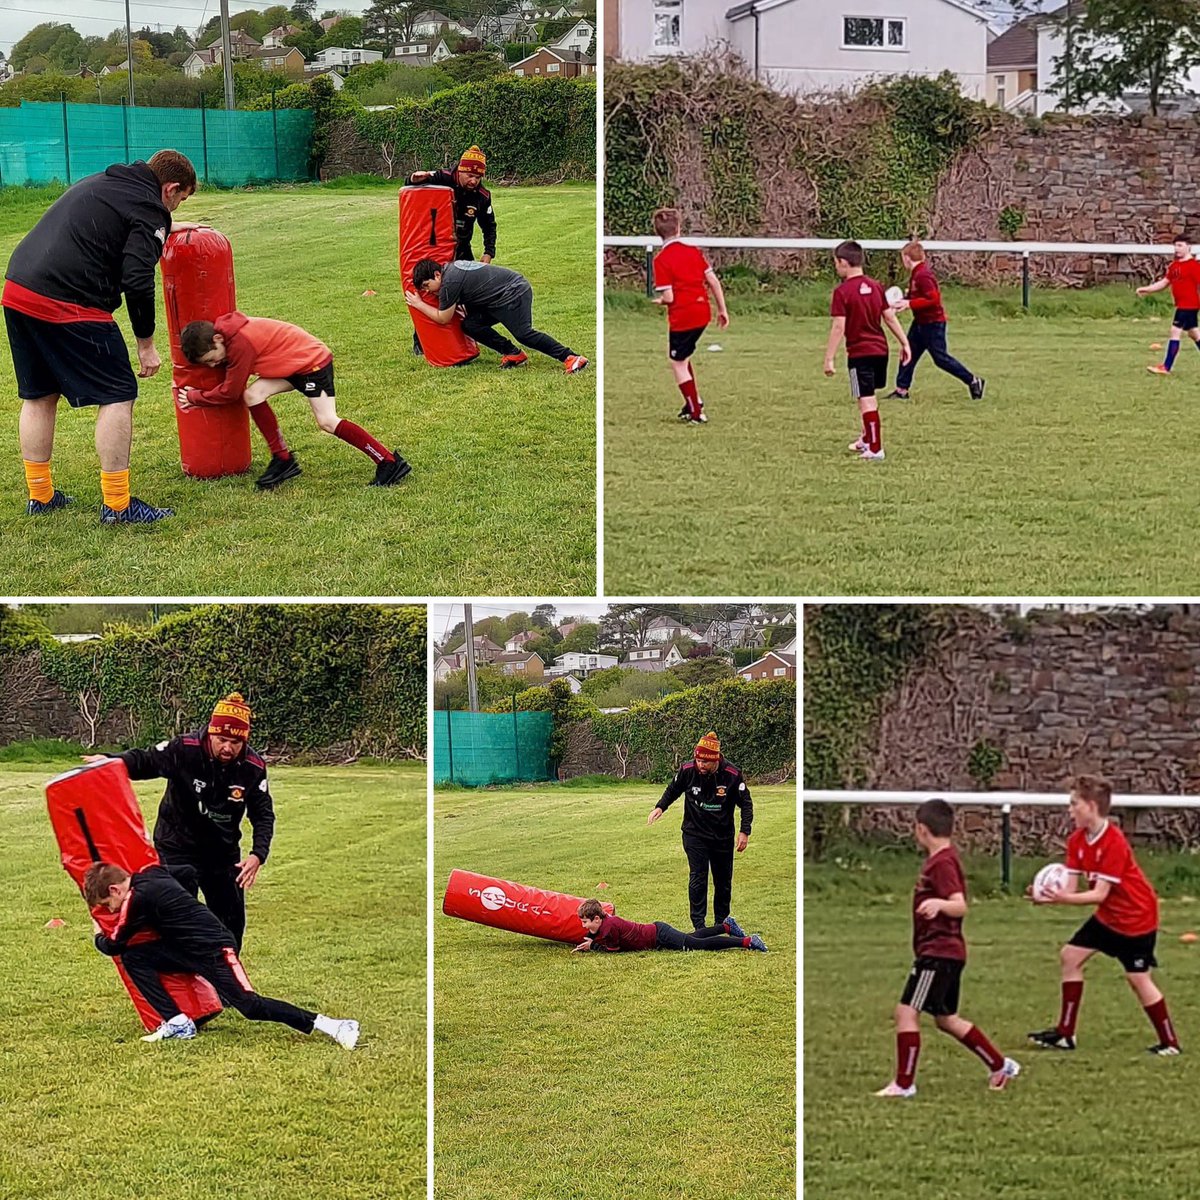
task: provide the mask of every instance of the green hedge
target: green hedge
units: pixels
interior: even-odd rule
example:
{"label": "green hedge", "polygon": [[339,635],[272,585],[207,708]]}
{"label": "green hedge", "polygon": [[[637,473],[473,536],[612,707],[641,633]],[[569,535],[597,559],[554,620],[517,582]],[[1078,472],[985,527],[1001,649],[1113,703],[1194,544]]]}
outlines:
{"label": "green hedge", "polygon": [[591,728],[601,742],[613,749],[619,746],[631,756],[645,755],[650,763],[645,776],[653,780],[667,780],[679,764],[691,758],[698,739],[710,730],[715,730],[730,761],[751,777],[794,771],[796,760],[797,710],[795,681],[769,680],[750,682],[730,680],[669,695],[658,702],[633,705],[627,712],[592,716]]}
{"label": "green hedge", "polygon": [[[257,748],[275,753],[318,752],[337,746],[356,754],[380,757],[424,756],[426,740],[426,625],[424,608],[416,606],[304,605],[205,605],[165,618],[152,627],[111,626],[99,640],[63,645],[45,635],[40,641],[41,670],[96,720],[115,712],[127,713],[133,743],[146,744],[205,723],[215,700],[230,691],[242,691],[254,710],[252,741]],[[0,629],[29,646],[21,615],[1,613]],[[0,656],[9,639],[0,635]]]}
{"label": "green hedge", "polygon": [[565,756],[570,727],[576,722],[594,715],[597,710],[590,700],[582,695],[574,695],[565,679],[559,678],[551,681],[549,685],[530,688],[516,694],[515,699],[496,707],[493,711],[502,711],[514,703],[518,711],[548,711],[552,714],[551,765],[561,764]]}
{"label": "green hedge", "polygon": [[482,147],[488,159],[488,177],[523,181],[550,177],[585,181],[596,178],[596,85],[593,78],[527,79],[509,75],[449,89],[422,101],[401,101],[394,109],[378,112],[356,111],[352,118],[357,134],[370,145],[394,144],[398,162],[413,162],[428,168],[457,163],[462,152],[473,143]]}

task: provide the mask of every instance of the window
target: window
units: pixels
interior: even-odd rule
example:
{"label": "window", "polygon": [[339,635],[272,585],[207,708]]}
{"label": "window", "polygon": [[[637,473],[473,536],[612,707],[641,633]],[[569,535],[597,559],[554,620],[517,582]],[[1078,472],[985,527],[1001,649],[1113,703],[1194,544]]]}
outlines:
{"label": "window", "polygon": [[652,48],[653,52],[659,54],[681,53],[681,31],[682,0],[652,0],[652,19],[653,25]]}
{"label": "window", "polygon": [[776,677],[781,677],[786,676],[786,667],[781,668],[775,668],[772,674]]}
{"label": "window", "polygon": [[561,64],[557,63],[551,63],[546,66],[547,73],[553,73],[560,72]]}
{"label": "window", "polygon": [[1001,108],[1005,107],[1006,101],[1006,75],[995,75],[996,91],[996,103]]}
{"label": "window", "polygon": [[906,20],[902,18],[864,17],[843,17],[843,48],[902,50],[906,49]]}

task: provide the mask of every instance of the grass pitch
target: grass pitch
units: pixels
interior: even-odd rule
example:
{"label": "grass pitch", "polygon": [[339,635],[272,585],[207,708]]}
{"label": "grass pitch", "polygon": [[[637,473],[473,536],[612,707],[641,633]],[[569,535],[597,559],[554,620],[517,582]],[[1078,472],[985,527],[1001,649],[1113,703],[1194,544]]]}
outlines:
{"label": "grass pitch", "polygon": [[674,811],[651,829],[644,822],[660,788],[614,781],[601,785],[439,792],[435,799],[435,1196],[440,1200],[754,1200],[791,1196],[795,1186],[795,787],[755,787],[756,823],[749,850],[735,863],[733,911],[749,930],[762,932],[771,953],[571,954],[569,947],[442,916],[439,898],[452,867],[615,902],[619,914],[638,921],[665,920],[688,929],[687,872]]}
{"label": "grass pitch", "polygon": [[[538,354],[520,371],[499,371],[497,356],[486,350],[467,368],[435,370],[411,354],[411,326],[397,271],[396,186],[309,187],[199,193],[179,210],[180,220],[209,220],[233,242],[239,309],[300,324],[331,346],[335,356],[339,415],[362,425],[413,463],[413,475],[395,489],[372,489],[373,463],[353,448],[319,431],[305,400],[293,391],[272,404],[305,473],[272,493],[256,492],[253,485],[269,458],[260,434],[251,425],[252,473],[218,481],[190,481],[181,472],[170,386],[169,345],[160,289],[157,346],[165,368],[141,386],[135,413],[131,481],[134,495],[176,510],[176,517],[155,527],[101,528],[93,410],[72,411],[61,401],[53,466],[56,486],[77,498],[73,509],[30,521],[17,442],[18,400],[6,344],[0,348],[0,433],[10,448],[0,466],[0,579],[10,595],[278,595],[589,594],[595,590],[595,371],[566,378],[560,365]],[[534,284],[536,324],[595,362],[595,188],[566,186],[498,190],[499,263],[523,272]],[[0,262],[57,194],[46,189],[7,189],[0,200]],[[122,309],[117,318],[132,348],[132,338]]]}
{"label": "grass pitch", "polygon": [[[1003,1093],[988,1092],[983,1064],[924,1017],[916,1097],[898,1102],[870,1095],[892,1077],[896,1059],[891,1016],[911,965],[911,893],[921,855],[912,853],[845,853],[837,863],[804,864],[804,1023],[805,1191],[822,1200],[856,1200],[860,1197],[918,1195],[927,1200],[1037,1200],[1050,1194],[1112,1200],[1151,1194],[1158,1200],[1188,1200],[1196,1194],[1194,1099],[1200,1075],[1199,951],[1179,943],[1180,933],[1200,927],[1200,870],[1190,856],[1138,856],[1163,899],[1156,974],[1184,1045],[1183,1058],[1161,1060],[1144,1053],[1154,1033],[1115,961],[1098,956],[1088,963],[1075,1053],[1039,1051],[1025,1041],[1028,1031],[1053,1026],[1059,1011],[1058,949],[1092,910],[1040,908],[999,892],[999,863],[993,859],[967,860],[971,906],[966,923],[968,954],[960,1012],[1023,1066],[1021,1076]],[[1022,891],[1041,863],[1026,862],[1014,867],[1014,894]]]}
{"label": "grass pitch", "polygon": [[[846,451],[860,427],[840,351],[834,379],[822,375],[830,286],[810,285],[749,293],[734,281],[728,296],[733,323],[727,332],[710,325],[693,360],[710,423],[700,428],[675,421],[681,402],[667,363],[665,322],[640,294],[611,292],[606,306],[605,491],[605,577],[609,594],[1006,595],[1191,595],[1200,581],[1200,548],[1192,534],[1194,455],[1187,435],[1200,385],[1200,357],[1186,340],[1171,378],[1151,377],[1144,368],[1162,357],[1149,344],[1166,340],[1171,309],[1118,288],[1071,295],[1034,292],[1032,316],[1023,316],[1014,294],[947,289],[950,351],[988,381],[986,399],[972,403],[962,385],[924,359],[917,369],[912,400],[881,402],[886,463],[863,463]],[[893,345],[889,391],[899,361]]]}
{"label": "grass pitch", "polygon": [[[424,766],[398,765],[331,769],[277,768],[271,771],[278,818],[273,854],[250,893],[244,962],[262,992],[362,1022],[360,1047],[349,1053],[321,1034],[306,1038],[281,1026],[248,1022],[235,1012],[224,1013],[193,1042],[143,1044],[142,1027],[112,965],[94,950],[86,907],[59,862],[41,785],[65,764],[0,769],[0,845],[4,846],[5,885],[0,917],[4,959],[4,1039],[0,1094],[6,1128],[0,1143],[0,1195],[29,1200],[88,1200],[100,1196],[167,1196],[188,1200],[236,1196],[294,1200],[418,1198],[425,1195],[426,1040]],[[163,782],[135,783],[147,819],[152,821]],[[66,928],[42,928],[53,916],[66,919]]]}

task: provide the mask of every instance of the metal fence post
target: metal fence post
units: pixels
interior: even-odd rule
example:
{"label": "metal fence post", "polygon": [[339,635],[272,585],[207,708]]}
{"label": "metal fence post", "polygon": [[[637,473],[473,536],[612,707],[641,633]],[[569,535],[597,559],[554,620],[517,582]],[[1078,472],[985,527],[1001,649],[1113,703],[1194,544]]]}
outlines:
{"label": "metal fence post", "polygon": [[1022,257],[1022,304],[1024,309],[1028,310],[1030,307],[1030,255],[1029,251],[1024,251]]}
{"label": "metal fence post", "polygon": [[519,744],[519,730],[515,691],[512,695],[512,705],[514,744],[515,776],[516,780],[521,780]]}
{"label": "metal fence post", "polygon": [[646,297],[653,297],[654,292],[653,283],[653,271],[654,249],[648,246],[645,253]]}
{"label": "metal fence post", "polygon": [[454,766],[452,736],[452,720],[449,697],[447,698],[446,719],[447,723],[446,738],[447,749],[449,764],[449,780],[451,784],[454,782]]}
{"label": "metal fence post", "polygon": [[129,125],[129,111],[126,99],[122,97],[120,102],[122,111],[125,155],[124,161],[127,163],[131,161]]}
{"label": "metal fence post", "polygon": [[69,186],[72,182],[71,175],[69,140],[69,129],[68,114],[65,91],[60,91],[60,98],[62,113],[66,181]]}
{"label": "metal fence post", "polygon": [[203,173],[206,184],[209,179],[209,173],[206,116],[206,109],[204,93],[201,90],[200,97],[200,107],[202,142],[203,166]]}
{"label": "metal fence post", "polygon": [[271,106],[273,130],[274,156],[275,178],[278,182],[280,176],[278,132],[276,98],[276,89],[273,85],[271,92]]}
{"label": "metal fence post", "polygon": [[1009,890],[1011,883],[1011,860],[1012,854],[1011,821],[1011,814],[1012,806],[1006,803],[1001,807],[1002,825],[1002,853],[1001,857],[1002,879],[1002,886],[1005,891]]}

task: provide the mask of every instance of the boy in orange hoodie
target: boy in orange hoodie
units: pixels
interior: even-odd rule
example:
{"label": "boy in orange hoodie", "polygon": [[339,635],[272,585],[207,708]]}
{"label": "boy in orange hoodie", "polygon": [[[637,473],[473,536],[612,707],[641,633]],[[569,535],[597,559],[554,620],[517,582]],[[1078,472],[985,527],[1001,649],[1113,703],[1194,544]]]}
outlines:
{"label": "boy in orange hoodie", "polygon": [[250,317],[236,311],[218,317],[215,322],[193,321],[181,333],[181,349],[191,363],[225,368],[225,380],[213,389],[180,388],[179,401],[183,408],[245,403],[271,451],[271,462],[256,484],[259,489],[271,489],[300,474],[298,462],[284,440],[268,398],[295,389],[308,399],[319,428],[365,453],[377,466],[372,486],[392,486],[410,474],[410,464],[355,423],[340,419],[336,411],[332,352],[324,343],[296,325],[271,319]]}

